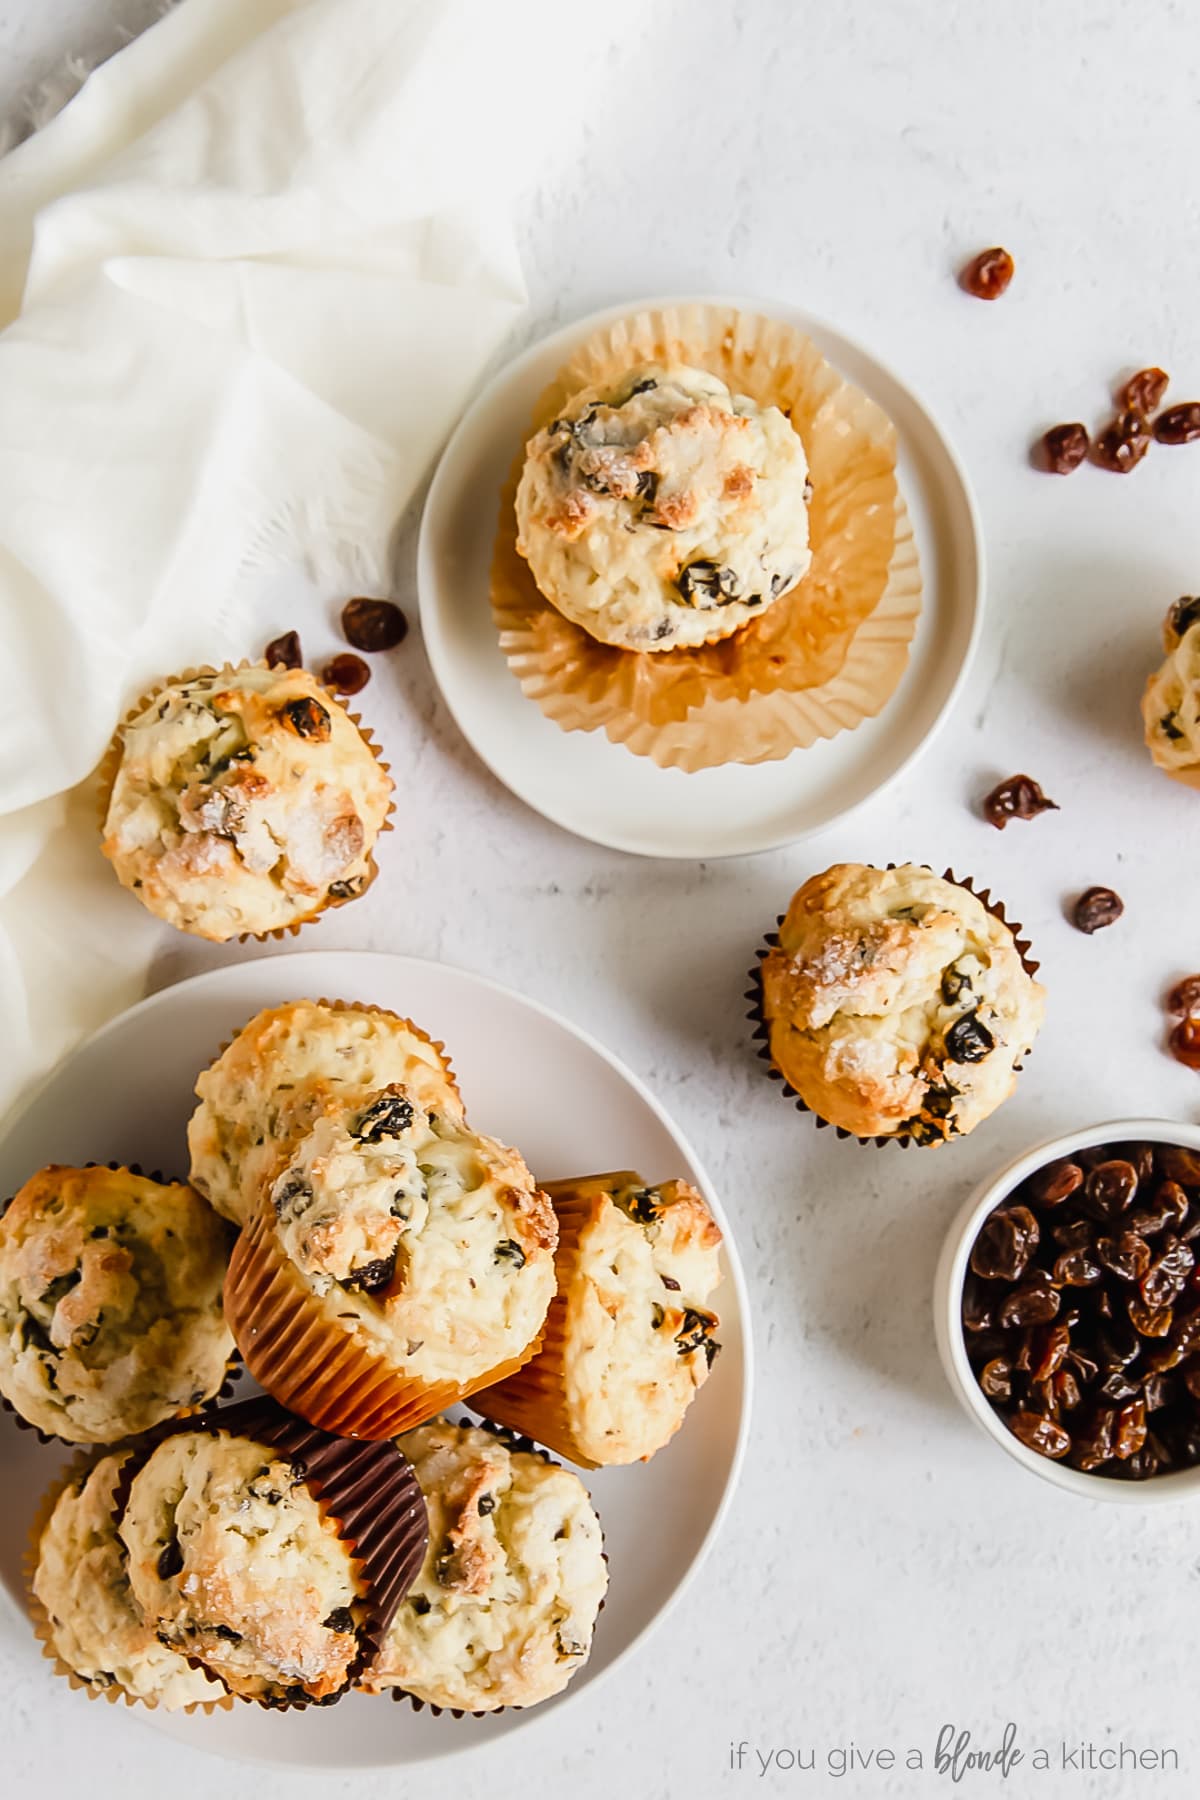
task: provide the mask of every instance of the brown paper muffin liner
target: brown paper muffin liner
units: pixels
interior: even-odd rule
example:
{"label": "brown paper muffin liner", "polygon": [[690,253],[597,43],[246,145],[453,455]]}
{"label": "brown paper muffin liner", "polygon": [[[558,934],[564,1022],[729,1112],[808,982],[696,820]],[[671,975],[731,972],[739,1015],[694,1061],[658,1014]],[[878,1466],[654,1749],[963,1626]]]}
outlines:
{"label": "brown paper muffin liner", "polygon": [[225,1316],[250,1372],[275,1399],[321,1429],[349,1438],[391,1439],[515,1371],[538,1352],[540,1333],[522,1352],[467,1383],[428,1383],[399,1371],[328,1313],[279,1244],[273,1213],[264,1196],[236,1243],[225,1288]]}
{"label": "brown paper muffin liner", "polygon": [[502,496],[491,573],[491,602],[503,652],[525,693],[564,730],[604,730],[610,739],[661,765],[692,771],[725,763],[773,761],[878,714],[904,674],[921,604],[921,574],[911,523],[895,477],[895,429],[877,405],[833,370],[803,333],[780,321],[728,307],[696,304],[640,312],[600,330],[579,347],[536,404],[530,435],[543,427],[579,388],[612,379],[636,362],[678,359],[705,368],[759,403],[777,405],[789,416],[805,445],[813,488],[809,517],[812,563],[803,580],[737,633],[702,648],[640,653],[604,645],[562,615],[542,596],[516,546],[515,497],[526,450],[520,446]]}
{"label": "brown paper muffin liner", "polygon": [[[532,1438],[486,1416],[482,1416],[472,1421],[463,1421],[491,1433],[512,1452],[534,1455],[549,1466],[562,1467],[560,1463]],[[425,1701],[403,1688],[394,1686],[387,1689],[393,1702],[407,1702],[415,1713],[426,1711],[434,1718],[449,1716],[457,1720],[465,1718],[483,1719],[496,1717],[503,1712],[529,1710],[518,1706],[469,1711],[463,1708],[447,1708]],[[606,1551],[602,1549],[603,1559],[607,1567],[609,1560]],[[601,1599],[598,1615],[604,1611],[605,1599]],[[603,1526],[598,1517],[603,1541]]]}
{"label": "brown paper muffin liner", "polygon": [[[106,1688],[99,1688],[84,1679],[60,1657],[54,1645],[50,1618],[33,1588],[40,1555],[40,1541],[60,1497],[78,1481],[82,1481],[99,1460],[116,1452],[116,1446],[95,1446],[78,1452],[43,1494],[36,1509],[22,1563],[23,1587],[27,1611],[43,1653],[58,1675],[66,1679],[72,1689],[84,1691],[90,1699],[102,1699],[111,1704],[123,1702],[126,1706],[157,1710],[157,1699],[136,1696],[115,1682]],[[233,1698],[215,1676],[211,1677],[215,1690],[213,1699],[193,1702],[174,1710],[179,1713],[210,1713],[231,1708]]]}
{"label": "brown paper muffin liner", "polygon": [[[121,1519],[135,1475],[160,1442],[182,1431],[224,1432],[265,1444],[294,1466],[351,1553],[367,1614],[359,1630],[360,1649],[342,1688],[321,1700],[239,1695],[229,1697],[276,1712],[333,1704],[351,1690],[368,1664],[377,1656],[398,1605],[422,1567],[428,1540],[428,1520],[423,1496],[411,1465],[393,1443],[353,1443],[311,1427],[263,1395],[206,1413],[197,1419],[173,1423],[145,1436],[142,1452],[126,1464],[116,1495],[116,1518]],[[199,1659],[187,1658],[193,1666],[202,1667]]]}
{"label": "brown paper muffin liner", "polygon": [[[125,731],[153,701],[169,688],[197,679],[237,673],[248,668],[271,668],[263,659],[242,659],[235,663],[191,667],[154,683],[123,716],[95,772],[100,833],[104,836],[108,811],[121,761]],[[303,926],[365,894],[379,874],[373,849],[363,884],[355,894],[339,897],[327,896],[300,919],[262,932],[236,934],[235,942],[282,940],[297,935]],[[392,830],[395,799],[390,764],[385,760],[369,728],[364,725],[360,715],[349,710],[343,703],[343,698],[324,686],[311,671],[307,671],[327,698],[347,716],[389,782],[388,806],[379,834]]]}
{"label": "brown paper muffin liner", "polygon": [[[769,1040],[769,1028],[764,1009],[762,966],[770,950],[780,942],[777,930],[766,935],[762,947],[755,952],[756,962],[748,976],[749,985],[743,996],[751,1005],[746,1017],[755,1025],[751,1037],[758,1045],[756,1055],[768,1065],[765,1072],[769,1080],[780,1084],[781,1092],[794,1102],[797,1110],[810,1116],[818,1129],[833,1128],[838,1139],[848,1139],[858,1144],[879,1147],[895,1144],[904,1149],[915,1143],[918,1148],[937,1147],[939,1142],[923,1146],[908,1133],[879,1134],[863,1137],[831,1122],[813,1111],[772,1061]],[[1004,905],[993,897],[989,889],[977,889],[972,877],[957,877],[950,868],[943,872],[942,879],[961,887],[977,898],[987,911],[1012,933],[1014,944],[1026,973],[1033,978],[1041,965],[1032,958],[1030,942],[1023,936],[1024,927],[1007,917]],[[778,915],[776,925],[781,927],[785,915]],[[1019,1074],[1024,1063],[1013,1065]],[[893,863],[888,863],[889,870],[897,866]]]}
{"label": "brown paper muffin liner", "polygon": [[[112,1453],[138,1434],[130,1432],[106,1445],[81,1444],[79,1440],[48,1433],[24,1417],[4,1395],[0,1393],[0,1410],[10,1415],[18,1429],[31,1433],[42,1446],[65,1445],[75,1451],[94,1451],[100,1455]],[[236,1345],[227,1359],[224,1379],[216,1392],[203,1401],[187,1408],[174,1416],[179,1419],[195,1417],[204,1410],[230,1398],[243,1371],[243,1362]],[[136,1163],[119,1164],[111,1161],[102,1165],[89,1162],[85,1167],[103,1166],[115,1171],[123,1168],[139,1177],[166,1185],[168,1179],[157,1171],[147,1173]],[[0,1207],[1,1219],[15,1196],[8,1196]]]}

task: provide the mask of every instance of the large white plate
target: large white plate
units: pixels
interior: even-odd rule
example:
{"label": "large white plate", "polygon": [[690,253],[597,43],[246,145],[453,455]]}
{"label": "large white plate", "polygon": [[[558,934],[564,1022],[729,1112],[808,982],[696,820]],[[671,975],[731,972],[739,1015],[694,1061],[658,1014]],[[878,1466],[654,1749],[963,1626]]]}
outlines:
{"label": "large white plate", "polygon": [[[743,1279],[727,1221],[695,1155],[644,1085],[587,1034],[525,998],[466,972],[419,960],[361,952],[310,952],[237,964],[181,983],[146,1000],[107,1026],[64,1062],[10,1128],[0,1148],[0,1194],[11,1194],[34,1169],[50,1161],[123,1160],[172,1173],[186,1170],[185,1129],[196,1075],[231,1032],[262,1007],[307,995],[373,1002],[412,1017],[449,1047],[475,1128],[518,1144],[541,1180],[628,1165],[655,1179],[683,1175],[701,1189],[725,1233],[725,1279],[718,1294],[723,1351],[683,1430],[651,1463],[588,1476],[604,1529],[612,1579],[591,1659],[565,1694],[539,1708],[482,1719],[436,1718],[385,1698],[352,1697],[331,1708],[279,1715],[241,1704],[232,1713],[192,1718],[130,1710],[178,1738],[215,1751],[284,1764],[342,1766],[404,1764],[465,1751],[528,1724],[565,1703],[627,1655],[677,1598],[709,1548],[733,1492],[748,1432],[751,1358]],[[2,1414],[0,1418],[0,1565],[6,1588],[20,1602],[20,1562],[35,1501],[63,1458]]]}
{"label": "large white plate", "polygon": [[806,331],[829,360],[883,408],[897,427],[899,477],[912,519],[924,576],[924,603],[910,662],[900,686],[879,718],[774,763],[685,773],[661,768],[597,733],[563,732],[524,696],[501,654],[488,600],[488,575],[501,489],[539,393],[577,344],[599,325],[643,307],[683,302],[658,299],[625,303],[575,323],[530,348],[500,373],[465,414],[446,448],[429,493],[418,543],[418,581],[422,627],[432,668],[450,710],[478,756],[526,803],[571,832],[620,850],[661,857],[710,858],[761,851],[808,837],[834,823],[896,780],[932,738],[959,692],[978,636],[983,588],[983,541],[966,473],[943,433],[917,398],[871,354],[828,326],[791,306],[752,300],[720,301],[790,320]]}

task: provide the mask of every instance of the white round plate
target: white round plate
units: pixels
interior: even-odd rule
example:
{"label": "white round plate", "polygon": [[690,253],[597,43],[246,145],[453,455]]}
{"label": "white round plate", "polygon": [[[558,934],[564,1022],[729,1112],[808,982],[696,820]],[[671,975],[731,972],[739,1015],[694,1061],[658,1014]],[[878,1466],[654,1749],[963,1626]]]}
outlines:
{"label": "white round plate", "polygon": [[825,324],[788,305],[722,298],[719,302],[785,319],[806,331],[829,361],[880,405],[897,427],[899,479],[911,516],[923,572],[924,602],[908,669],[880,717],[774,763],[729,766],[690,774],[657,766],[599,733],[563,732],[523,693],[501,654],[487,595],[498,498],[540,392],[580,341],[599,326],[643,307],[686,303],[666,300],[632,301],[586,318],[537,343],[499,373],[462,418],[441,459],[425,507],[417,555],[422,630],[435,678],[460,729],[482,761],[524,802],[569,831],[619,850],[661,857],[705,859],[762,851],[808,837],[836,822],[896,780],[931,739],[955,700],[977,641],[983,593],[983,548],[977,510],[965,472],[944,434],[914,395],[872,355]]}
{"label": "white round plate", "polygon": [[[397,956],[347,951],[276,956],[226,967],[161,991],[110,1023],[64,1062],[14,1122],[0,1146],[0,1194],[10,1194],[43,1163],[121,1160],[174,1174],[187,1169],[185,1130],[195,1078],[233,1031],[263,1007],[303,996],[372,1002],[410,1016],[448,1045],[475,1128],[518,1144],[541,1180],[619,1167],[635,1167],[651,1180],[681,1175],[701,1189],[725,1234],[724,1280],[717,1295],[723,1351],[681,1434],[649,1463],[587,1476],[605,1531],[611,1585],[589,1662],[563,1695],[539,1708],[484,1719],[435,1717],[389,1699],[352,1696],[333,1707],[276,1715],[247,1704],[210,1717],[170,1716],[132,1708],[128,1713],[200,1748],[279,1764],[335,1767],[401,1765],[469,1750],[535,1721],[579,1693],[628,1654],[678,1597],[706,1553],[732,1496],[748,1432],[751,1362],[743,1273],[718,1200],[687,1143],[640,1081],[584,1032],[513,992],[454,968]],[[0,1573],[20,1606],[20,1563],[36,1499],[65,1457],[0,1413]]]}

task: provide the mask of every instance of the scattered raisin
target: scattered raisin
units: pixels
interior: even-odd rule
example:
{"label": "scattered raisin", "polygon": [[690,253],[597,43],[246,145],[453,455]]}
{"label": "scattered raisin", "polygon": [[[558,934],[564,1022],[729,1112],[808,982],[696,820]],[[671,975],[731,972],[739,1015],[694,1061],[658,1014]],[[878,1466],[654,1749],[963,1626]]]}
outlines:
{"label": "scattered raisin", "polygon": [[1029,820],[1048,810],[1058,810],[1057,804],[1048,798],[1037,781],[1025,774],[1017,774],[1001,782],[988,793],[983,802],[983,812],[989,823],[1002,831],[1010,818]]}
{"label": "scattered raisin", "polygon": [[1172,1055],[1186,1066],[1194,1070],[1200,1070],[1200,1019],[1188,1017],[1178,1022],[1171,1031],[1169,1045]]}
{"label": "scattered raisin", "polygon": [[322,669],[320,678],[324,686],[339,694],[352,695],[362,690],[370,679],[370,670],[360,656],[344,651],[334,656]]}
{"label": "scattered raisin", "polygon": [[990,301],[997,299],[1006,291],[1014,274],[1015,266],[1011,253],[999,246],[980,252],[960,273],[960,285],[973,297]]}
{"label": "scattered raisin", "polygon": [[1144,417],[1154,412],[1161,403],[1169,383],[1169,376],[1161,368],[1150,366],[1137,372],[1125,383],[1118,396],[1118,403],[1122,410],[1133,412]]}
{"label": "scattered raisin", "polygon": [[344,606],[341,617],[342,627],[346,639],[355,649],[370,653],[386,651],[399,645],[407,635],[408,625],[406,617],[399,607],[392,602],[359,597],[351,600]]}
{"label": "scattered raisin", "polygon": [[1135,412],[1126,411],[1119,414],[1095,439],[1092,446],[1092,459],[1099,467],[1122,474],[1130,472],[1144,457],[1152,441],[1150,428],[1145,419]]}
{"label": "scattered raisin", "polygon": [[1115,892],[1109,888],[1094,886],[1085,890],[1075,902],[1072,912],[1073,922],[1080,931],[1090,935],[1115,923],[1122,915],[1124,910],[1123,903]]}
{"label": "scattered raisin", "polygon": [[1063,475],[1072,472],[1086,460],[1090,447],[1090,438],[1086,427],[1079,421],[1056,426],[1047,431],[1040,441],[1041,463],[1047,472]]}
{"label": "scattered raisin", "polygon": [[1174,986],[1167,997],[1166,1008],[1169,1014],[1187,1019],[1200,1018],[1200,975],[1191,975],[1184,978]]}
{"label": "scattered raisin", "polygon": [[1159,414],[1153,424],[1153,435],[1157,442],[1166,445],[1178,445],[1190,443],[1200,438],[1200,402],[1178,404]]}
{"label": "scattered raisin", "polygon": [[264,659],[270,666],[295,669],[302,666],[302,656],[300,638],[295,629],[284,633],[270,642],[264,652]]}

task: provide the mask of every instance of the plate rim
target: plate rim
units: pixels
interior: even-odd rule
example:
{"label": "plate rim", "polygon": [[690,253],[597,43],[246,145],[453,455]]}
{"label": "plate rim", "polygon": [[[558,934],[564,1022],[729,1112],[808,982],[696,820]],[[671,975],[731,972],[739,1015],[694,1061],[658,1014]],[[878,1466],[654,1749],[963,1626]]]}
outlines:
{"label": "plate rim", "polygon": [[[630,855],[674,861],[719,861],[764,854],[804,842],[842,825],[893,788],[933,745],[958,703],[975,664],[982,638],[987,590],[986,546],[980,509],[964,459],[939,416],[877,351],[816,313],[787,300],[719,293],[636,297],[594,310],[536,337],[498,367],[468,403],[442,449],[422,507],[416,554],[416,589],[423,642],[439,693],[462,737],[478,760],[524,805],[575,837]],[[733,307],[787,320],[843,344],[870,361],[930,428],[959,486],[976,570],[971,595],[972,619],[967,641],[951,685],[931,724],[911,750],[880,783],[817,826],[768,833],[751,848],[650,848],[622,832],[587,830],[560,809],[533,798],[526,783],[517,783],[486,754],[452,695],[445,673],[454,665],[444,643],[432,574],[434,518],[443,503],[451,466],[500,389],[553,346],[565,348],[585,334],[634,311],[696,304]],[[608,744],[613,754],[632,754],[622,745]],[[603,731],[583,734],[603,739]]]}
{"label": "plate rim", "polygon": [[[726,1255],[726,1275],[736,1295],[742,1344],[742,1376],[738,1398],[738,1422],[732,1454],[714,1514],[687,1569],[657,1613],[582,1687],[573,1684],[564,1690],[550,1714],[544,1715],[538,1706],[510,1709],[515,1717],[501,1739],[479,1738],[405,1759],[322,1763],[317,1767],[345,1772],[419,1767],[477,1755],[537,1723],[542,1716],[557,1718],[567,1705],[590,1694],[644,1647],[689,1591],[707,1561],[727,1518],[743,1474],[752,1421],[755,1368],[754,1338],[745,1273],[729,1218],[705,1166],[687,1137],[642,1078],[589,1031],[551,1007],[494,978],[443,960],[390,951],[334,946],[255,956],[202,971],[149,993],[103,1023],[76,1044],[0,1120],[0,1147],[6,1143],[54,1081],[118,1028],[158,1010],[182,992],[218,986],[244,972],[287,967],[317,959],[370,959],[449,975],[513,1001],[569,1033],[605,1062],[633,1091],[681,1151],[721,1229]],[[137,1724],[216,1759],[281,1769],[293,1769],[296,1764],[245,1748],[232,1752],[202,1739],[172,1732],[172,1715],[161,1716],[144,1708],[121,1709]],[[5,1587],[0,1587],[3,1604],[23,1619],[22,1609]]]}

